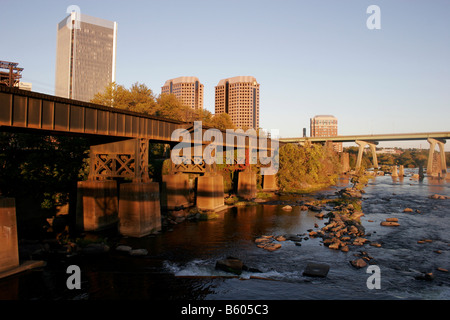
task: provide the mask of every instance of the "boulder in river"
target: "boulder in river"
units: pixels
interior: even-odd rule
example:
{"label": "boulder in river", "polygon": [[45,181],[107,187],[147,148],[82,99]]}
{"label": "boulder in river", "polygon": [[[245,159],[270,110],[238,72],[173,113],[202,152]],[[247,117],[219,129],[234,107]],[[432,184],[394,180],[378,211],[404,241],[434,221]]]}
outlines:
{"label": "boulder in river", "polygon": [[242,273],[244,264],[243,263],[240,259],[229,257],[227,258],[222,260],[219,260],[216,262],[215,269],[220,270],[227,272],[233,273],[239,275]]}
{"label": "boulder in river", "polygon": [[366,266],[368,264],[363,260],[365,259],[360,258],[352,261],[350,261],[350,262],[353,267],[358,268],[362,268]]}
{"label": "boulder in river", "polygon": [[384,221],[379,224],[382,226],[400,226],[400,224],[398,222]]}
{"label": "boulder in river", "polygon": [[307,276],[316,277],[326,277],[329,271],[330,267],[330,266],[326,264],[314,263],[308,263],[303,273],[303,275]]}

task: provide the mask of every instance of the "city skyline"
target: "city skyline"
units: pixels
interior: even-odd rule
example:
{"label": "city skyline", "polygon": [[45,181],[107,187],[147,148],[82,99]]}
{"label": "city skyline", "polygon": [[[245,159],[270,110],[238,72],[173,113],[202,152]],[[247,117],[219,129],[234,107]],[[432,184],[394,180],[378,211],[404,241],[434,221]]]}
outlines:
{"label": "city skyline", "polygon": [[[340,135],[348,134],[447,131],[450,114],[450,68],[447,58],[450,54],[449,33],[450,23],[446,17],[450,4],[444,1],[435,1],[432,6],[425,1],[402,2],[384,1],[286,1],[281,5],[275,1],[232,1],[225,3],[218,1],[199,1],[129,2],[125,8],[120,1],[96,2],[79,1],[75,3],[64,1],[25,2],[25,4],[7,0],[3,5],[5,12],[20,12],[24,20],[22,24],[15,23],[13,14],[6,16],[0,23],[3,27],[16,25],[3,41],[2,60],[16,61],[24,68],[23,81],[33,83],[33,91],[53,94],[56,45],[54,27],[69,6],[75,4],[80,7],[81,13],[118,22],[117,83],[129,86],[135,82],[145,83],[155,94],[165,80],[185,74],[198,77],[205,86],[204,108],[214,113],[214,88],[218,80],[241,74],[253,75],[264,88],[260,98],[260,126],[265,129],[279,129],[282,137],[302,136],[302,129],[308,127],[310,118],[317,114],[333,114],[340,120]],[[369,16],[365,10],[374,3],[381,8],[381,30],[369,30],[365,24]],[[381,144],[401,147],[410,145],[428,147],[426,141],[409,144],[401,143]]]}

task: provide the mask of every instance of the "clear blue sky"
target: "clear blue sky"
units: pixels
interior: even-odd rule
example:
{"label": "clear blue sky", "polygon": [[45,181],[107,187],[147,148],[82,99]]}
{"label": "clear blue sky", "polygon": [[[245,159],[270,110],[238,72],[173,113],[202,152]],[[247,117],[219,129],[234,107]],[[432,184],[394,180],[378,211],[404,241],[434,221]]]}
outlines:
{"label": "clear blue sky", "polygon": [[[82,13],[118,22],[117,65],[117,82],[128,87],[135,82],[144,83],[158,95],[165,80],[180,76],[197,76],[205,86],[204,107],[214,113],[214,88],[220,79],[240,75],[253,75],[260,84],[260,124],[263,129],[279,129],[281,137],[301,136],[305,126],[309,135],[309,119],[317,114],[333,114],[339,119],[339,134],[391,133],[406,132],[450,131],[450,1],[446,0],[338,0],[239,0],[85,1],[32,1],[2,0],[0,10],[0,60],[19,62],[24,69],[22,81],[33,83],[33,91],[54,94],[56,39],[56,26],[66,15],[68,5],[78,5]],[[374,4],[381,8],[381,30],[370,30],[366,27],[367,7]],[[386,143],[380,145],[416,146],[429,147],[426,142],[412,143]]]}

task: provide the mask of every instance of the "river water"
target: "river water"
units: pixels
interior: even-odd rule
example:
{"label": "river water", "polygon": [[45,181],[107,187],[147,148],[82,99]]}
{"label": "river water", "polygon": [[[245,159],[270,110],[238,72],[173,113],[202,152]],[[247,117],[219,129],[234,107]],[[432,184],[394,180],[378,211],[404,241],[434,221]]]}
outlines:
{"label": "river water", "polygon": [[[148,255],[135,257],[116,251],[113,247],[108,253],[97,255],[79,255],[48,262],[45,268],[33,270],[0,280],[0,296],[4,299],[29,300],[79,300],[141,299],[164,300],[176,299],[203,300],[275,300],[346,299],[407,299],[450,300],[450,273],[436,268],[450,269],[450,199],[438,200],[427,198],[433,194],[450,196],[450,181],[424,178],[423,182],[409,179],[413,171],[407,171],[407,176],[402,179],[380,176],[370,180],[363,195],[362,208],[364,215],[361,220],[370,241],[381,243],[381,247],[365,246],[351,246],[348,252],[333,250],[323,246],[321,238],[308,238],[308,230],[322,228],[328,220],[315,218],[317,212],[301,211],[299,206],[294,205],[292,211],[282,210],[283,204],[260,204],[243,207],[234,207],[220,214],[218,218],[206,221],[185,221],[162,233],[138,239],[132,238],[121,238],[116,243],[149,250]],[[366,268],[357,269],[349,263],[363,250],[373,257],[372,263],[380,268],[380,289],[368,289],[367,280],[371,275]],[[256,246],[254,239],[263,235],[278,235],[297,234],[303,237],[302,242],[282,241],[280,249],[270,252]],[[244,272],[238,276],[214,269],[216,261],[230,256],[239,258],[249,267],[255,268],[262,272]],[[337,186],[309,195],[284,196],[273,199],[293,204],[313,198],[333,198],[337,190],[348,185],[348,179],[342,179]],[[78,265],[81,271],[81,290],[68,290],[66,284],[67,276],[66,267],[73,264]],[[325,264],[331,268],[325,278],[315,278],[303,275],[306,265],[311,262]],[[390,217],[397,218],[401,226],[395,227],[380,226],[380,222]],[[432,272],[435,278],[430,281],[416,279],[422,274]],[[406,207],[412,208],[414,212],[402,212]],[[425,239],[432,240],[422,243],[417,242]],[[333,209],[328,206],[325,211]]]}

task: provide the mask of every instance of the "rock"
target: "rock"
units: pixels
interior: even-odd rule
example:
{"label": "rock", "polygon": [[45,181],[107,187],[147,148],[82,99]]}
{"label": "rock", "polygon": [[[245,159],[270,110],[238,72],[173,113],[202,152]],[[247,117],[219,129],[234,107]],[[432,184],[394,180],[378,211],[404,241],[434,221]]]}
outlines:
{"label": "rock", "polygon": [[354,266],[356,268],[362,268],[366,266],[368,264],[361,258],[359,259],[357,259],[350,262],[352,266]]}
{"label": "rock", "polygon": [[307,206],[303,205],[301,207],[300,205],[300,210],[303,211],[307,211],[309,208]]}
{"label": "rock", "polygon": [[325,215],[326,214],[322,212],[317,214],[314,216],[320,219],[323,219]]}
{"label": "rock", "polygon": [[354,220],[358,220],[362,217],[360,216],[364,216],[364,213],[359,211],[355,211],[350,217],[350,219]]}
{"label": "rock", "polygon": [[359,237],[358,237],[356,238],[355,238],[352,244],[358,246],[362,246],[366,241],[367,243],[367,239]]}
{"label": "rock", "polygon": [[379,243],[375,242],[371,242],[370,245],[376,247],[380,247],[383,246]]}
{"label": "rock", "polygon": [[134,249],[130,251],[129,254],[133,256],[144,256],[148,254],[148,251],[145,249]]}
{"label": "rock", "polygon": [[309,233],[310,238],[311,237],[317,237],[318,234],[316,233],[318,232],[312,231]]}
{"label": "rock", "polygon": [[280,235],[281,236],[278,236],[274,239],[277,241],[286,241],[286,238],[284,236]]}
{"label": "rock", "polygon": [[118,245],[120,246],[116,247],[116,250],[119,251],[129,253],[132,249],[132,247],[124,245]]}
{"label": "rock", "polygon": [[428,197],[431,199],[444,200],[450,198],[448,197],[443,195],[435,194]]}
{"label": "rock", "polygon": [[312,207],[311,205],[309,209],[312,211],[320,212],[322,211],[322,207],[313,205]]}
{"label": "rock", "polygon": [[349,251],[349,247],[346,245],[345,245],[341,247],[341,251],[344,252],[348,252]]}
{"label": "rock", "polygon": [[334,242],[332,243],[328,246],[330,249],[338,250],[340,246],[340,242]]}
{"label": "rock", "polygon": [[280,247],[281,249],[281,244],[277,243],[269,243],[265,245],[264,244],[263,249],[264,249],[268,251],[274,251],[279,249]]}
{"label": "rock", "polygon": [[413,212],[413,209],[409,208],[406,208],[402,211],[405,212]]}
{"label": "rock", "polygon": [[386,218],[385,220],[388,222],[398,222],[398,218]]}
{"label": "rock", "polygon": [[328,273],[330,268],[329,265],[316,263],[308,263],[303,273],[304,276],[319,277],[326,277]]}
{"label": "rock", "polygon": [[223,260],[219,260],[216,262],[215,269],[220,270],[227,272],[233,273],[239,275],[242,273],[243,269],[243,262],[239,259],[231,257],[227,257],[229,258]]}
{"label": "rock", "polygon": [[438,267],[437,270],[443,272],[448,272],[448,270],[444,268],[440,267]]}
{"label": "rock", "polygon": [[435,276],[431,272],[429,273],[425,273],[421,275],[416,276],[415,279],[419,280],[423,280],[430,281],[434,280]]}
{"label": "rock", "polygon": [[382,226],[400,226],[400,224],[396,222],[394,222],[384,221],[379,224]]}
{"label": "rock", "polygon": [[108,252],[110,248],[109,247],[108,245],[101,243],[90,243],[92,244],[88,244],[85,248],[82,248],[81,252],[84,253],[91,254],[95,254],[104,253]]}
{"label": "rock", "polygon": [[295,241],[302,241],[302,237],[298,235],[292,234],[288,234],[284,235],[284,236],[286,240]]}
{"label": "rock", "polygon": [[291,211],[292,210],[292,206],[288,205],[287,205],[282,208],[282,209],[286,211]]}
{"label": "rock", "polygon": [[271,238],[264,237],[260,237],[260,238],[255,239],[255,243],[266,243],[271,241]]}

